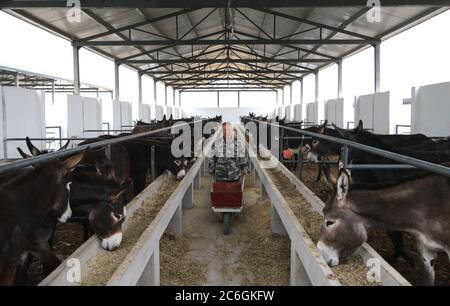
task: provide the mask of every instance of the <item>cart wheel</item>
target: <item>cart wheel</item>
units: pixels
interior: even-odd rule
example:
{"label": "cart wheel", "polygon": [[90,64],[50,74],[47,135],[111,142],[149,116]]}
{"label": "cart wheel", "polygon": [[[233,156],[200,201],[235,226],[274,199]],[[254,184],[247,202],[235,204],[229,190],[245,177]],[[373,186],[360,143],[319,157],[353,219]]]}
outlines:
{"label": "cart wheel", "polygon": [[231,213],[223,213],[223,219],[224,229],[223,231],[224,235],[228,235],[230,233],[231,219]]}

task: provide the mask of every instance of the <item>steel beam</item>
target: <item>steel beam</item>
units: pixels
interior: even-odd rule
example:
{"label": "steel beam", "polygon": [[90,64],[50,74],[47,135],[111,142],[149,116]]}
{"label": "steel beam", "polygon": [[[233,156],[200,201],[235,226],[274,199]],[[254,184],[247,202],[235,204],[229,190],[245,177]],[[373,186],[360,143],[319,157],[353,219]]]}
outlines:
{"label": "steel beam", "polygon": [[380,42],[380,39],[374,38],[369,39],[288,39],[284,40],[276,39],[271,40],[269,39],[243,39],[239,40],[235,39],[213,40],[209,39],[167,40],[139,40],[117,41],[113,40],[95,41],[74,41],[72,45],[81,47],[88,46],[168,46],[184,46],[186,45],[191,46],[214,45],[273,45],[288,44],[297,45],[295,44],[304,45],[360,45],[375,44]]}
{"label": "steel beam", "polygon": [[217,63],[332,63],[336,60],[326,59],[306,59],[302,60],[294,59],[279,58],[256,59],[234,59],[230,58],[216,59],[198,59],[180,58],[178,59],[157,59],[134,60],[122,61],[122,63],[135,64],[168,64],[187,63],[189,64],[206,63],[212,64]]}
{"label": "steel beam", "polygon": [[[192,7],[203,8],[250,7],[290,7],[303,8],[326,7],[340,7],[359,6],[366,5],[367,1],[355,0],[342,0],[338,1],[332,0],[304,0],[300,1],[296,0],[238,0],[234,1],[224,0],[167,0],[163,1],[151,0],[81,0],[81,6],[88,8],[134,8],[138,7],[143,8],[173,8]],[[5,8],[67,8],[67,1],[57,0],[5,0],[0,3],[0,7]],[[450,2],[443,0],[432,0],[428,1],[414,0],[383,0],[382,5],[385,6],[450,6]]]}
{"label": "steel beam", "polygon": [[149,71],[144,74],[151,75],[165,75],[170,76],[170,75],[193,74],[197,75],[210,74],[221,74],[219,75],[226,74],[252,74],[256,73],[261,74],[300,74],[309,73],[309,70],[275,70],[265,69],[261,67],[260,71],[259,69],[244,70],[218,70],[208,71],[192,69],[184,70],[176,71],[178,70],[170,71]]}

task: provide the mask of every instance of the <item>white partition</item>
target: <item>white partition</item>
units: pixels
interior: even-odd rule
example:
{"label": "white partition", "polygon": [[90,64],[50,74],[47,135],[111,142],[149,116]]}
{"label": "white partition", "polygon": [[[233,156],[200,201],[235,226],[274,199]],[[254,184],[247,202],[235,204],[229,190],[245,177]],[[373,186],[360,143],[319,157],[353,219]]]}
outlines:
{"label": "white partition", "polygon": [[68,137],[93,137],[98,133],[84,132],[87,130],[102,130],[102,109],[100,100],[94,98],[90,98],[72,95],[67,95],[67,131]]}
{"label": "white partition", "polygon": [[284,110],[282,106],[280,106],[279,108],[278,106],[278,110],[277,114],[281,120],[284,116]]}
{"label": "white partition", "polygon": [[292,116],[292,107],[291,105],[287,105],[287,107],[286,105],[284,109],[285,111],[286,121],[288,122],[292,121],[293,117]]}
{"label": "white partition", "polygon": [[303,115],[302,104],[295,104],[293,110],[294,108],[294,116],[293,120],[296,122],[299,122],[303,120]]}
{"label": "white partition", "polygon": [[162,120],[164,115],[164,107],[160,105],[156,105],[155,110],[155,115],[156,113],[155,119],[158,120]]}
{"label": "white partition", "polygon": [[169,106],[167,106],[166,109],[166,113],[167,119],[170,118],[171,114],[173,117],[173,108]]}
{"label": "white partition", "polygon": [[338,99],[334,99],[326,101],[325,106],[325,118],[330,122],[328,123],[333,123],[339,127],[344,128],[344,100],[345,99],[342,98]]}
{"label": "white partition", "polygon": [[146,104],[142,104],[141,107],[141,116],[140,120],[144,121],[145,122],[150,122],[151,120],[151,109],[150,105]]}
{"label": "white partition", "polygon": [[[120,102],[121,123],[121,127],[130,126],[132,125],[132,107],[131,103],[127,102]],[[123,129],[129,129],[127,127]]]}
{"label": "white partition", "polygon": [[355,98],[355,115],[354,117],[356,125],[359,120],[362,120],[364,124],[364,128],[368,129],[372,129],[374,133],[381,134],[389,134],[390,130],[390,110],[389,112],[390,104],[390,92],[384,92],[382,93],[378,93],[367,95],[360,96]]}
{"label": "white partition", "polygon": [[450,135],[450,82],[445,83],[435,84],[416,88],[412,88],[411,111],[411,117],[412,133],[422,133],[432,137],[446,137]]}
{"label": "white partition", "polygon": [[317,125],[320,123],[319,120],[319,103],[317,102],[311,102],[313,103],[308,103],[306,107],[306,120],[308,124],[312,124]]}
{"label": "white partition", "polygon": [[[24,138],[28,136],[31,138],[45,138],[45,94],[41,91],[32,90],[15,87],[0,87],[0,134],[2,137],[0,144],[0,154],[1,158],[21,158],[18,153],[16,147],[20,147],[26,152],[28,152],[24,141],[12,141],[6,142],[6,148],[4,140],[8,138]],[[32,141],[39,149],[43,149],[46,144],[42,141]]]}

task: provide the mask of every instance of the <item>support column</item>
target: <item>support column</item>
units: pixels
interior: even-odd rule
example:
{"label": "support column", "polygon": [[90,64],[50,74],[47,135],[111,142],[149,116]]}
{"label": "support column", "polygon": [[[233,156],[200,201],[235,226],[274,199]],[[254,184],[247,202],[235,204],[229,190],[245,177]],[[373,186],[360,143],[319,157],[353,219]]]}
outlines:
{"label": "support column", "polygon": [[159,286],[160,284],[160,270],[159,241],[157,241],[158,246],[156,246],[146,266],[145,267],[143,272],[137,284],[139,286]]}
{"label": "support column", "polygon": [[238,108],[240,108],[240,91],[236,92],[238,93]]}
{"label": "support column", "polygon": [[220,108],[220,91],[217,91],[217,108]]}
{"label": "support column", "polygon": [[176,104],[176,102],[175,104],[176,98],[176,90],[174,89],[172,89],[173,97],[173,101],[172,102],[174,103],[172,103],[175,108]]}
{"label": "support column", "polygon": [[181,109],[181,91],[178,91],[179,97],[179,106]]}
{"label": "support column", "polygon": [[303,77],[300,82],[300,104],[303,104],[304,100],[303,98],[304,96],[304,82]]}
{"label": "support column", "polygon": [[155,79],[153,84],[154,90],[154,104],[156,107],[157,103],[157,82]]}
{"label": "support column", "polygon": [[300,259],[295,249],[295,244],[291,240],[291,244],[290,273],[290,285],[293,286],[311,286],[312,284],[307,274],[303,264]]}
{"label": "support column", "polygon": [[266,189],[264,185],[261,182],[260,187],[260,200],[264,200],[268,199],[268,194]]}
{"label": "support column", "polygon": [[143,97],[142,80],[142,75],[139,71],[138,73],[138,115],[140,118],[138,119],[142,119],[142,109]]}
{"label": "support column", "polygon": [[52,81],[52,102],[53,106],[55,102],[55,82],[57,81],[53,80]]}
{"label": "support column", "polygon": [[74,76],[74,95],[80,95],[81,84],[80,79],[80,71],[79,52],[79,47],[75,46],[73,48],[73,62],[74,70],[73,68]]}
{"label": "support column", "polygon": [[182,204],[180,203],[177,207],[175,212],[172,217],[169,224],[168,225],[168,229],[175,235],[173,236],[180,237],[182,234]]}
{"label": "support column", "polygon": [[286,105],[285,104],[285,86],[283,86],[282,91],[282,106]]}
{"label": "support column", "polygon": [[199,190],[201,187],[201,173],[199,170],[198,172],[194,178],[193,181],[193,185],[194,189]]}
{"label": "support column", "polygon": [[273,233],[281,235],[287,235],[287,232],[277,211],[273,203],[271,205],[271,229]]}
{"label": "support column", "polygon": [[185,208],[193,208],[193,184],[190,184],[184,196],[183,195],[182,203],[182,207]]}
{"label": "support column", "polygon": [[315,77],[315,101],[318,101],[319,99],[319,73],[317,72],[314,73]]}
{"label": "support column", "polygon": [[15,75],[15,87],[19,87],[19,73],[16,72]]}
{"label": "support column", "polygon": [[375,70],[374,68],[375,91],[376,93],[380,92],[381,82],[380,74],[381,72],[381,59],[380,48],[381,44],[379,43],[374,45],[374,60]]}
{"label": "support column", "polygon": [[168,99],[167,95],[168,87],[166,83],[165,85],[165,105],[167,108],[168,104]]}
{"label": "support column", "polygon": [[337,96],[338,98],[342,98],[342,71],[343,61],[342,59],[337,62],[338,68],[338,89]]}
{"label": "support column", "polygon": [[293,101],[292,98],[292,84],[289,84],[290,96],[290,104],[291,106]]}
{"label": "support column", "polygon": [[119,71],[120,63],[116,62],[115,63],[115,99],[116,101],[120,101],[120,78]]}
{"label": "support column", "polygon": [[279,105],[279,92],[277,88],[276,93],[276,107],[280,106]]}

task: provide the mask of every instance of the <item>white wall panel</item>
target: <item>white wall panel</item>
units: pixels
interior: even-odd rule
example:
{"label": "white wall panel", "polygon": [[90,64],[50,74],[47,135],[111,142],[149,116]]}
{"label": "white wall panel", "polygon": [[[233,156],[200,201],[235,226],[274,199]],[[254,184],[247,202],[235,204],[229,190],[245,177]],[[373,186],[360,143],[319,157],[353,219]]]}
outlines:
{"label": "white wall panel", "polygon": [[86,130],[102,130],[102,111],[101,102],[97,99],[71,95],[67,95],[67,131],[68,137],[92,137],[96,136],[96,133],[84,132]]}
{"label": "white wall panel", "polygon": [[151,120],[151,109],[150,105],[146,104],[142,104],[141,107],[141,117],[140,119],[145,122],[150,122]]}
{"label": "white wall panel", "polygon": [[302,106],[304,106],[301,104],[298,104],[294,105],[294,116],[293,120],[296,122],[299,122],[303,120]]}
{"label": "white wall panel", "polygon": [[[2,139],[9,138],[24,138],[28,136],[31,138],[45,138],[45,94],[40,91],[14,87],[4,87],[0,89],[0,110],[1,130]],[[5,148],[2,140],[1,143],[1,149],[0,154],[2,158],[21,158],[15,147],[21,147],[27,153],[25,142],[8,142]],[[45,146],[45,142],[33,141],[36,146],[42,150]]]}
{"label": "white wall panel", "polygon": [[416,88],[412,88],[411,114],[412,133],[423,133],[431,137],[446,137],[450,135],[450,82],[445,83],[435,84]]}
{"label": "white wall panel", "polygon": [[390,131],[389,126],[390,110],[389,112],[390,104],[390,95],[388,91],[383,93],[378,93],[356,97],[355,102],[355,124],[362,120],[364,124],[364,128],[368,129],[372,129],[374,133],[381,134],[389,134]]}
{"label": "white wall panel", "polygon": [[164,115],[164,106],[160,105],[156,105],[155,112],[156,116],[156,120],[162,120]]}
{"label": "white wall panel", "polygon": [[339,127],[344,128],[344,100],[345,99],[342,98],[338,99],[334,99],[326,101],[325,106],[325,118],[330,122],[328,123],[333,123],[337,125]]}

